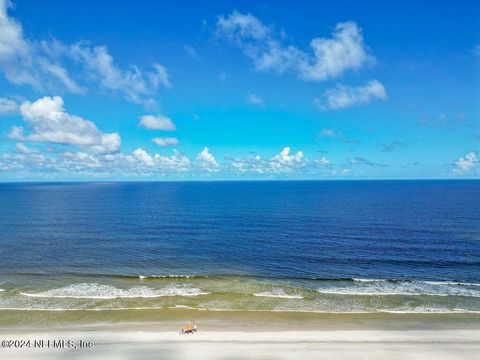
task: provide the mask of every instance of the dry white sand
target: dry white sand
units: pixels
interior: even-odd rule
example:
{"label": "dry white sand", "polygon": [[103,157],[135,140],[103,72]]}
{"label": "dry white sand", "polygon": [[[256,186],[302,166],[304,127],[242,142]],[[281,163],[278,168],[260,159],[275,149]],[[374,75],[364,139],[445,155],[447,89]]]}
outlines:
{"label": "dry white sand", "polygon": [[113,329],[108,327],[84,330],[76,329],[44,332],[32,331],[21,331],[7,335],[3,330],[0,334],[0,340],[73,340],[77,345],[80,340],[95,342],[92,349],[40,349],[32,348],[14,349],[0,349],[0,359],[186,359],[341,359],[423,359],[433,359],[437,360],[450,359],[480,359],[480,330],[473,329],[417,330],[361,330],[295,331],[220,331],[200,332],[194,335],[181,335],[175,332],[130,330],[126,328]]}

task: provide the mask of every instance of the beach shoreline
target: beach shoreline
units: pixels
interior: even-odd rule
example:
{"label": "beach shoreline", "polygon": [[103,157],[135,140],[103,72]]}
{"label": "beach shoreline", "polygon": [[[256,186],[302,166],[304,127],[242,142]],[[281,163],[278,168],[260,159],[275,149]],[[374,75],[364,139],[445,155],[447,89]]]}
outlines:
{"label": "beach shoreline", "polygon": [[31,341],[63,340],[78,344],[82,341],[94,343],[92,348],[73,349],[69,348],[2,348],[0,354],[9,359],[86,359],[95,358],[178,359],[193,356],[198,359],[319,359],[474,359],[480,355],[480,316],[476,314],[453,314],[429,316],[408,314],[343,314],[314,316],[309,320],[289,321],[276,314],[269,321],[232,318],[201,318],[197,320],[199,332],[193,335],[180,335],[179,330],[187,321],[180,320],[157,322],[146,322],[109,324],[105,323],[41,327],[37,326],[0,327],[0,339],[10,341],[18,340]]}
{"label": "beach shoreline", "polygon": [[85,359],[96,358],[109,359],[124,358],[149,359],[157,358],[172,359],[194,357],[198,359],[313,359],[318,358],[361,359],[475,359],[480,353],[480,330],[474,330],[360,330],[298,331],[279,331],[275,332],[258,330],[254,332],[242,331],[201,331],[194,335],[181,335],[177,332],[101,329],[94,330],[76,330],[44,332],[27,332],[10,335],[1,335],[3,340],[16,340],[20,338],[25,341],[57,341],[72,342],[77,345],[81,342],[93,344],[91,348],[19,348],[2,349],[0,353],[9,359]]}
{"label": "beach shoreline", "polygon": [[138,330],[147,329],[154,331],[170,331],[180,327],[194,318],[205,331],[255,331],[259,328],[270,332],[290,330],[296,331],[309,330],[419,330],[465,329],[472,330],[480,330],[480,313],[387,313],[383,312],[369,313],[339,313],[267,311],[219,311],[179,309],[118,310],[100,311],[46,311],[0,310],[0,333],[51,330],[59,331],[81,329],[134,329]]}

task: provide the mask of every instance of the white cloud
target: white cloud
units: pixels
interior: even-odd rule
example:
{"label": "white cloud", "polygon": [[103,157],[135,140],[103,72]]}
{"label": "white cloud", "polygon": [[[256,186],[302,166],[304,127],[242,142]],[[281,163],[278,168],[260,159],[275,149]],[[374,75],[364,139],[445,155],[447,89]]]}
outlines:
{"label": "white cloud", "polygon": [[69,92],[82,93],[83,91],[68,75],[66,69],[54,62],[41,49],[40,45],[26,39],[23,34],[23,30],[21,25],[13,19],[9,17],[7,11],[10,4],[9,0],[0,0],[0,70],[11,83],[18,85],[29,85],[37,89],[41,89],[54,83],[66,88]]}
{"label": "white cloud", "polygon": [[303,157],[303,152],[299,151],[294,154],[290,155],[291,149],[290,147],[284,147],[284,149],[278,154],[274,156],[271,160],[278,163],[285,164],[290,164],[296,162],[301,162],[301,161]]}
{"label": "white cloud", "polygon": [[153,138],[152,140],[156,145],[166,147],[164,146],[178,145],[179,143],[178,139],[170,137],[171,138],[161,138],[155,137],[157,138]]}
{"label": "white cloud", "polygon": [[9,139],[22,141],[25,139],[23,135],[24,128],[21,126],[17,126],[13,125],[8,135],[7,136]]}
{"label": "white cloud", "polygon": [[17,142],[16,147],[21,153],[25,154],[29,154],[37,152],[35,150],[28,147],[24,144],[22,143],[18,143]]}
{"label": "white cloud", "polygon": [[[128,69],[121,69],[115,63],[106,46],[89,46],[85,43],[64,44],[57,40],[34,41],[25,37],[21,24],[8,16],[9,0],[0,0],[0,70],[9,82],[18,85],[29,85],[36,89],[58,91],[63,90],[73,93],[82,94],[86,93],[88,87],[94,87],[101,91],[108,91],[116,93],[130,101],[147,105],[152,105],[156,103],[155,96],[160,86],[170,86],[166,68],[159,64],[153,64],[153,71],[146,72],[133,65]],[[76,67],[76,72],[69,72],[68,67]]]}
{"label": "white cloud", "polygon": [[253,106],[262,107],[266,104],[265,103],[264,99],[259,96],[251,93],[247,95],[247,102]]}
{"label": "white cloud", "polygon": [[184,45],[184,50],[187,55],[194,59],[197,59],[198,61],[199,57],[197,51],[191,46],[187,44]]}
{"label": "white cloud", "polygon": [[467,153],[464,157],[461,157],[454,162],[455,169],[454,167],[453,172],[459,175],[463,175],[467,173],[475,167],[478,162],[477,156],[475,152],[472,151]]}
{"label": "white cloud", "polygon": [[179,172],[184,172],[190,170],[192,170],[191,166],[191,162],[189,158],[178,151],[174,149],[172,155],[168,156],[161,155],[159,154],[155,154],[154,159],[156,163],[161,169],[165,169],[172,170]]}
{"label": "white cloud", "polygon": [[316,38],[312,40],[310,44],[315,54],[315,59],[312,64],[303,65],[302,76],[307,79],[322,80],[339,76],[345,71],[358,69],[365,65],[374,61],[372,56],[367,53],[364,43],[363,36],[361,30],[355,22],[346,22],[337,24],[331,38]]}
{"label": "white cloud", "polygon": [[155,95],[159,85],[169,88],[170,84],[167,71],[165,67],[159,64],[153,64],[153,70],[150,72],[143,72],[136,66],[132,66],[131,69],[123,70],[114,64],[113,57],[110,55],[106,46],[89,47],[80,43],[71,46],[68,50],[71,57],[82,64],[86,68],[90,79],[100,84],[105,89],[117,92],[127,99],[133,102],[148,105],[155,101],[151,98]]}
{"label": "white cloud", "polygon": [[174,124],[171,120],[170,118],[160,115],[146,115],[141,117],[140,122],[140,126],[150,130],[155,130],[172,131],[176,129],[175,125]]}
{"label": "white cloud", "polygon": [[233,11],[228,17],[220,16],[217,23],[217,34],[225,36],[236,41],[239,45],[243,45],[243,43],[246,39],[263,40],[271,35],[271,29],[263,24],[259,19],[250,14],[243,14],[237,11]]}
{"label": "white cloud", "polygon": [[18,104],[13,100],[6,98],[0,97],[0,115],[6,115],[15,114],[18,110]]}
{"label": "white cloud", "polygon": [[350,173],[351,169],[349,168],[343,168],[339,170],[333,170],[332,173],[333,176],[346,176]]}
{"label": "white cloud", "polygon": [[233,159],[231,165],[234,172],[242,174],[245,173],[253,173],[264,174],[268,172],[269,170],[268,162],[264,160],[258,155],[244,158]]}
{"label": "white cloud", "polygon": [[291,148],[286,146],[281,152],[270,159],[269,164],[270,167],[273,172],[279,172],[290,171],[295,168],[303,167],[306,163],[303,160],[303,151],[298,151],[294,154],[290,154]]}
{"label": "white cloud", "polygon": [[330,165],[330,160],[325,157],[320,157],[322,158],[319,158],[314,161],[317,165],[326,167]]}
{"label": "white cloud", "polygon": [[324,138],[337,139],[345,143],[348,143],[353,144],[358,143],[358,140],[354,139],[348,138],[340,131],[336,131],[332,129],[324,128],[324,130],[323,128],[319,134],[322,138]]}
{"label": "white cloud", "polygon": [[141,164],[146,166],[149,168],[148,171],[160,172],[164,171],[183,172],[188,170],[192,170],[191,165],[190,159],[176,150],[173,150],[173,154],[169,156],[162,155],[158,154],[151,155],[145,150],[141,148],[137,148],[133,153],[134,158],[138,160]]}
{"label": "white cloud", "polygon": [[208,147],[204,147],[204,149],[197,155],[197,159],[204,162],[217,166],[218,164],[215,159],[213,155],[209,152],[209,148]]}
{"label": "white cloud", "polygon": [[320,158],[310,162],[305,157],[301,151],[292,153],[289,147],[285,148],[277,155],[263,158],[259,155],[253,155],[241,158],[235,158],[225,157],[223,162],[218,162],[208,148],[204,148],[193,161],[187,156],[174,149],[170,154],[166,155],[151,153],[141,146],[130,153],[99,153],[80,150],[56,151],[50,151],[43,147],[39,147],[34,150],[19,142],[13,152],[3,152],[0,156],[0,171],[13,171],[14,175],[19,174],[16,170],[32,175],[36,178],[47,177],[57,179],[64,175],[69,177],[73,174],[94,178],[130,177],[139,178],[178,177],[191,178],[209,176],[219,172],[233,176],[258,175],[264,177],[287,176],[295,176],[308,173],[326,176],[340,172],[340,168],[335,170],[328,159]]}
{"label": "white cloud", "polygon": [[387,94],[383,85],[378,80],[372,80],[363,86],[357,87],[352,87],[339,84],[334,88],[326,90],[322,99],[314,99],[318,107],[325,110],[334,110],[346,108],[357,105],[361,105],[369,103],[377,99],[384,100],[387,98]]}
{"label": "white cloud", "polygon": [[199,166],[207,170],[212,172],[214,171],[218,171],[219,164],[218,163],[215,158],[210,152],[208,147],[204,147],[204,148],[199,154],[198,152],[197,158]]}
{"label": "white cloud", "polygon": [[266,175],[270,175],[284,173],[292,173],[298,171],[306,170],[308,162],[304,157],[303,151],[298,151],[292,155],[290,147],[284,147],[280,153],[270,158],[264,159],[258,155],[242,158],[233,159],[231,163],[231,167],[234,172],[242,174],[249,173],[253,173]]}
{"label": "white cloud", "polygon": [[144,164],[148,166],[154,166],[155,164],[154,160],[144,149],[140,148],[137,148],[133,153],[134,157],[138,160],[140,161]]}
{"label": "white cloud", "polygon": [[335,131],[333,129],[329,129],[326,128],[322,129],[321,133],[320,133],[322,137],[336,138],[336,134]]}
{"label": "white cloud", "polygon": [[118,152],[121,144],[121,140],[118,133],[102,133],[93,122],[65,112],[63,99],[59,96],[51,97],[46,96],[33,102],[27,101],[20,106],[20,112],[24,121],[27,123],[30,131],[29,135],[24,136],[22,127],[14,126],[9,136],[12,139],[63,144],[90,148],[92,151],[100,153],[111,153]]}
{"label": "white cloud", "polygon": [[121,138],[119,134],[117,133],[110,133],[106,134],[102,134],[101,136],[101,140],[100,144],[92,146],[91,148],[94,152],[99,153],[114,153],[119,151],[120,150],[121,142]]}
{"label": "white cloud", "polygon": [[368,52],[364,42],[362,32],[355,22],[346,22],[337,24],[331,38],[324,38],[318,37],[311,40],[310,45],[313,53],[308,53],[293,45],[284,45],[283,34],[277,33],[270,27],[265,25],[257,18],[250,14],[245,14],[235,11],[227,16],[220,16],[217,23],[217,36],[227,38],[241,48],[245,55],[252,59],[257,70],[262,71],[271,71],[279,73],[290,72],[305,80],[314,81],[322,81],[339,76],[348,70],[355,70],[367,65],[374,63],[375,59]]}

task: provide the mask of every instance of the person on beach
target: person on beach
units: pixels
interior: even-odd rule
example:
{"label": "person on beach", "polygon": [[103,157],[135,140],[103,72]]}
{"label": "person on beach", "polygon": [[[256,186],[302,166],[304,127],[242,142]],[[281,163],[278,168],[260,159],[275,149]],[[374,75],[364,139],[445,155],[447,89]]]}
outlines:
{"label": "person on beach", "polygon": [[195,320],[192,320],[191,323],[191,325],[184,326],[181,330],[181,334],[193,334],[197,332],[197,327],[195,323]]}

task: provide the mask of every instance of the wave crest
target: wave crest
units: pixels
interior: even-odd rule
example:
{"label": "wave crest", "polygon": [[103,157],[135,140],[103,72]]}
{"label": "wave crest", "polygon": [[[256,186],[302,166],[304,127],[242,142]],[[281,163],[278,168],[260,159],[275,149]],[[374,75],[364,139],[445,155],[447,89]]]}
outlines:
{"label": "wave crest", "polygon": [[477,285],[469,283],[424,281],[413,281],[364,279],[360,280],[356,279],[353,285],[325,287],[317,288],[317,292],[327,294],[370,296],[407,295],[418,296],[422,295],[427,296],[453,296],[476,297],[480,297],[480,290]]}
{"label": "wave crest", "polygon": [[195,296],[208,294],[197,288],[186,286],[179,287],[174,285],[170,285],[166,287],[158,289],[151,288],[144,286],[137,286],[127,289],[118,288],[108,285],[93,283],[81,283],[67,286],[38,293],[29,293],[21,292],[20,294],[30,297],[51,298],[102,299],[125,298],[150,298],[172,296]]}
{"label": "wave crest", "polygon": [[303,299],[303,296],[299,295],[292,294],[288,294],[282,289],[278,288],[271,291],[268,291],[260,293],[254,293],[253,296],[260,297],[283,298],[294,299]]}

